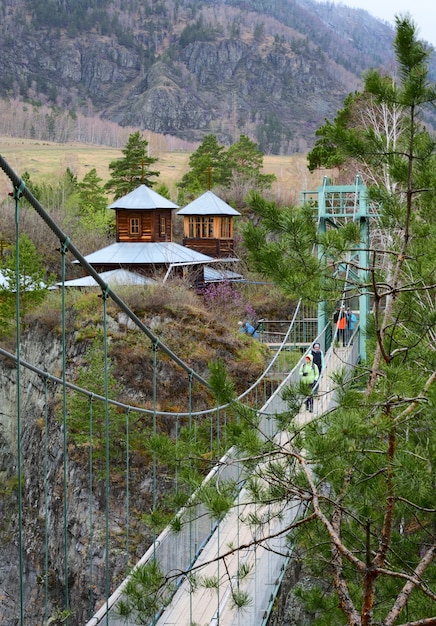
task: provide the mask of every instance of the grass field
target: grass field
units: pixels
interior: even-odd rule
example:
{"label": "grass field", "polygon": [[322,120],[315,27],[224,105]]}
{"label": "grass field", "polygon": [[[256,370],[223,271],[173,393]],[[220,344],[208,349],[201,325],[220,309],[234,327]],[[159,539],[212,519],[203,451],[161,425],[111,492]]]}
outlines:
{"label": "grass field", "polygon": [[[37,182],[44,180],[50,181],[63,174],[69,167],[80,180],[91,168],[96,168],[97,174],[106,182],[110,174],[108,166],[111,161],[122,157],[121,150],[102,146],[74,143],[63,144],[19,138],[0,137],[0,154],[20,177],[25,172],[29,173],[32,179]],[[264,156],[264,172],[276,174],[277,180],[273,190],[281,203],[299,203],[300,191],[316,189],[322,182],[322,177],[325,172],[312,174],[307,170],[305,154],[288,156]],[[169,188],[172,195],[176,195],[176,184],[188,169],[190,152],[161,152],[151,155],[159,158],[154,167],[160,172],[159,182],[165,183]],[[10,190],[10,180],[0,170],[0,202]]]}

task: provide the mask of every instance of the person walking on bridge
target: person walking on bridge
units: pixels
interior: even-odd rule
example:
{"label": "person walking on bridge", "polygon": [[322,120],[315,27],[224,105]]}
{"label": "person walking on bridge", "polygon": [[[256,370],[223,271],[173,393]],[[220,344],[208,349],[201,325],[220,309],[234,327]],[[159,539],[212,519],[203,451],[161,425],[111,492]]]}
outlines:
{"label": "person walking on bridge", "polygon": [[345,310],[345,305],[341,305],[337,310],[334,315],[333,320],[336,326],[337,330],[337,335],[339,343],[342,341],[343,348],[345,347],[347,342],[346,334],[347,322],[347,314]]}
{"label": "person walking on bridge", "polygon": [[304,362],[300,368],[299,373],[304,387],[307,387],[307,397],[305,401],[305,405],[309,412],[313,412],[313,390],[319,378],[319,371],[317,365],[313,362],[313,358],[312,354],[307,354]]}
{"label": "person walking on bridge", "polygon": [[349,308],[347,310],[347,342],[349,342],[353,334],[357,320],[357,318],[353,311]]}
{"label": "person walking on bridge", "polygon": [[322,350],[319,342],[315,342],[312,347],[311,354],[313,358],[313,363],[318,367],[319,377],[317,383],[314,387],[314,395],[318,394],[317,393],[320,378],[325,365],[324,360],[324,354]]}

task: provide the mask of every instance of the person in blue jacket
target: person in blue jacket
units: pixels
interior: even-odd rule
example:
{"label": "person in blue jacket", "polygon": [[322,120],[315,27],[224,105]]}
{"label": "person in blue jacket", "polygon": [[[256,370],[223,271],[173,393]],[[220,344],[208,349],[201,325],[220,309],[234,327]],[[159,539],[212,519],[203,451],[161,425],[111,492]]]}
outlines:
{"label": "person in blue jacket", "polygon": [[350,308],[348,308],[347,313],[347,341],[349,342],[355,328],[355,325],[357,321],[357,317],[356,316]]}
{"label": "person in blue jacket", "polygon": [[240,332],[242,332],[255,338],[258,338],[259,336],[255,328],[247,321],[244,322],[240,321],[238,323]]}

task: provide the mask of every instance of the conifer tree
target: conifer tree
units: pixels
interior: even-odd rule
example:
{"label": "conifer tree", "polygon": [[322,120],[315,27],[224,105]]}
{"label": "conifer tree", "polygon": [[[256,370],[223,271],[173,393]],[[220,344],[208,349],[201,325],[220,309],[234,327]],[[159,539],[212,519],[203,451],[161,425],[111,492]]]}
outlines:
{"label": "conifer tree", "polygon": [[126,146],[122,151],[124,157],[113,161],[108,165],[111,172],[111,179],[105,184],[105,189],[113,193],[115,200],[129,193],[142,184],[152,188],[155,182],[151,178],[159,176],[159,171],[151,170],[150,166],[159,160],[154,157],[150,157],[148,153],[148,142],[142,138],[140,132],[136,131],[129,136]]}
{"label": "conifer tree", "polygon": [[[353,626],[436,625],[436,509],[434,503],[436,467],[436,426],[434,416],[436,397],[436,206],[435,141],[421,124],[425,108],[436,101],[436,89],[428,80],[429,48],[416,38],[416,29],[409,17],[397,17],[394,43],[398,67],[395,78],[372,71],[366,75],[363,101],[390,111],[395,122],[394,134],[366,125],[356,126],[348,115],[328,126],[328,151],[318,152],[319,162],[364,163],[374,171],[367,200],[378,207],[379,219],[374,218],[366,280],[352,285],[355,294],[370,292],[372,307],[372,318],[367,331],[368,361],[357,366],[351,378],[338,371],[335,381],[338,407],[299,429],[293,419],[298,409],[298,389],[288,389],[290,413],[280,418],[289,435],[286,446],[274,450],[273,461],[262,464],[262,491],[253,477],[247,486],[260,504],[300,498],[305,504],[304,513],[288,528],[291,542],[303,549],[305,566],[321,582],[329,574],[333,586],[330,592],[316,588],[302,594],[318,616],[316,626],[347,623]],[[352,224],[340,231],[318,234],[312,208],[280,208],[256,195],[251,202],[261,219],[259,225],[246,227],[245,241],[256,269],[275,280],[288,294],[313,302],[336,300],[343,288],[333,269],[346,261],[348,251],[361,243],[358,229]],[[271,454],[269,441],[265,456]]]}
{"label": "conifer tree", "polygon": [[245,135],[241,135],[239,141],[229,147],[227,151],[227,157],[232,175],[231,180],[229,184],[231,196],[237,206],[243,206],[246,197],[249,191],[256,190],[260,192],[270,189],[276,178],[274,174],[266,174],[261,171],[263,166],[263,154],[259,149],[255,142],[251,140]]}
{"label": "conifer tree", "polygon": [[229,184],[231,173],[229,169],[224,146],[219,144],[215,135],[209,135],[204,138],[202,143],[195,152],[191,154],[189,161],[189,171],[183,176],[181,181],[176,185],[181,191],[179,194],[179,203],[183,205],[184,196],[191,194],[198,195],[216,186],[226,186]]}
{"label": "conifer tree", "polygon": [[232,145],[227,150],[219,144],[215,135],[207,135],[199,147],[191,156],[189,162],[190,169],[176,186],[180,189],[179,198],[179,204],[183,204],[186,196],[198,196],[210,189],[217,187],[229,189],[229,195],[240,205],[249,190],[255,190],[262,191],[270,188],[275,179],[275,175],[262,173],[261,169],[263,165],[263,154],[258,148],[256,144],[245,135],[241,135],[239,141]]}
{"label": "conifer tree", "polygon": [[113,215],[107,209],[108,203],[107,196],[102,185],[102,179],[98,176],[95,168],[92,168],[78,184],[79,194],[79,211],[82,223],[85,227],[107,232],[113,219]]}

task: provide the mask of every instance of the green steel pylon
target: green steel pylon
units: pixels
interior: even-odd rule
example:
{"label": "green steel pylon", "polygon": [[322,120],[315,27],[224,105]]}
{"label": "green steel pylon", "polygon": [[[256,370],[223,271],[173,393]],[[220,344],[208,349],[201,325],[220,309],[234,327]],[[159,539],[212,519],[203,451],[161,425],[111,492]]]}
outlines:
{"label": "green steel pylon", "polygon": [[[317,202],[318,208],[318,233],[324,233],[330,228],[340,228],[350,221],[358,222],[360,230],[360,243],[340,264],[337,272],[343,274],[345,281],[344,295],[348,300],[357,296],[357,290],[353,289],[355,284],[363,285],[367,283],[369,252],[369,228],[370,212],[367,200],[367,187],[361,181],[360,177],[356,176],[355,185],[332,185],[327,177],[324,177],[323,183],[316,192],[303,192],[302,199],[305,203],[311,200]],[[368,289],[362,288],[359,291],[359,346],[361,359],[366,359],[366,330],[370,304]],[[320,333],[329,321],[329,316],[326,302],[319,302],[318,307],[318,332]],[[370,217],[374,217],[373,212]]]}

